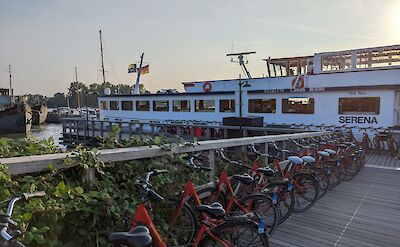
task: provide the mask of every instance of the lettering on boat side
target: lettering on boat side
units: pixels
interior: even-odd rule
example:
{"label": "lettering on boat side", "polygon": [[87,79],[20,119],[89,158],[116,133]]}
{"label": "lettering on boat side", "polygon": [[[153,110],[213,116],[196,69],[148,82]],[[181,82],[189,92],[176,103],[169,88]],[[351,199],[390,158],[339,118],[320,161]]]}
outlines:
{"label": "lettering on boat side", "polygon": [[376,117],[362,116],[340,116],[339,119],[339,123],[344,123],[348,124],[352,123],[359,124],[367,124],[365,123],[372,124],[376,124],[378,123]]}
{"label": "lettering on boat side", "polygon": [[301,88],[283,89],[267,89],[262,91],[265,93],[284,93],[288,92],[295,93],[314,92],[322,92],[326,91],[326,88],[324,87],[314,87],[310,88]]}

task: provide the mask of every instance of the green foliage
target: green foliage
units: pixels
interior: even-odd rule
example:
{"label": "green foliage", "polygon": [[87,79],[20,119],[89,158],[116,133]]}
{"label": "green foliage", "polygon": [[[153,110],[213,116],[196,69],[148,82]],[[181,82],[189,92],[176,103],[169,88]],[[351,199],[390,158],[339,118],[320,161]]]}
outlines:
{"label": "green foliage", "polygon": [[[35,199],[25,203],[19,203],[15,208],[14,217],[23,233],[23,242],[28,246],[65,246],[108,246],[107,237],[111,232],[120,231],[125,231],[129,229],[129,219],[133,216],[139,198],[134,187],[135,180],[144,173],[153,169],[168,169],[169,173],[155,177],[152,182],[158,192],[164,196],[168,197],[183,189],[183,184],[189,178],[181,174],[189,174],[184,165],[186,157],[182,155],[168,155],[152,159],[105,163],[98,159],[98,150],[94,149],[90,150],[80,146],[75,151],[73,156],[66,158],[64,162],[68,165],[74,165],[73,167],[57,170],[53,164],[49,164],[49,172],[44,172],[37,174],[12,177],[8,175],[5,167],[0,164],[0,201],[6,200],[12,195],[41,190],[46,191],[46,196],[40,199]],[[6,157],[59,152],[50,141],[0,139],[0,146],[2,157]],[[162,146],[166,149],[170,149],[177,144],[172,144],[175,140],[162,137],[151,138],[143,136],[126,142],[121,142],[111,139],[104,140],[103,148],[129,146],[154,145]],[[86,174],[91,169],[95,169],[96,179],[92,184],[88,182]],[[194,180],[202,184],[205,180],[205,175],[195,175]],[[1,204],[0,211],[6,209],[6,204]],[[156,218],[161,216],[156,214]]]}
{"label": "green foliage", "polygon": [[52,137],[47,140],[37,140],[33,138],[26,139],[20,138],[0,138],[0,158],[14,157],[32,155],[49,154],[61,152],[60,148],[54,144]]}

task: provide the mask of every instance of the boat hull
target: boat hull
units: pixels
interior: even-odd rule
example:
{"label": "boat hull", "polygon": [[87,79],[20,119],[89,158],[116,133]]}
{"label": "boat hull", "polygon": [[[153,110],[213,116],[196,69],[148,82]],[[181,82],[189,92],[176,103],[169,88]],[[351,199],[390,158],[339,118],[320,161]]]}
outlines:
{"label": "boat hull", "polygon": [[45,123],[47,118],[48,112],[48,108],[47,106],[42,104],[43,105],[32,107],[33,117],[33,122],[31,122],[35,125],[41,124]]}
{"label": "boat hull", "polygon": [[29,106],[25,104],[22,104],[5,110],[0,112],[0,134],[8,134],[21,133],[26,134],[31,128],[32,116],[32,112]]}

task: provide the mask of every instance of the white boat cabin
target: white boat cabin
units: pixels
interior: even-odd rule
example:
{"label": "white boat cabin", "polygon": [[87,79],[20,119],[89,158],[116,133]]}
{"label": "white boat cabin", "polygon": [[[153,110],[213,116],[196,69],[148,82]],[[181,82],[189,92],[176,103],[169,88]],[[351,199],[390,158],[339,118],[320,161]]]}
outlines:
{"label": "white boat cabin", "polygon": [[100,115],[104,118],[117,121],[144,120],[177,120],[222,121],[223,117],[240,116],[264,116],[264,124],[306,124],[369,127],[389,127],[399,125],[400,91],[400,45],[332,52],[317,53],[312,56],[280,58],[265,58],[267,76],[262,78],[221,80],[193,82],[184,82],[185,93],[165,94],[111,95],[99,97]]}

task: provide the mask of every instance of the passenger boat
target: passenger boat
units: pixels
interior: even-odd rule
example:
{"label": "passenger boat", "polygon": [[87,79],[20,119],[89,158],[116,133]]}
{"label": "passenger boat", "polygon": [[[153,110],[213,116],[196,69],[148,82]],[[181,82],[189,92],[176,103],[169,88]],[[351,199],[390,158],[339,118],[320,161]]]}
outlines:
{"label": "passenger boat", "polygon": [[11,96],[9,94],[9,89],[0,89],[0,134],[9,134],[20,133],[25,134],[31,129],[32,117],[32,112],[30,108],[27,104],[22,102],[20,103],[14,103]]}
{"label": "passenger boat", "polygon": [[[323,52],[308,56],[263,59],[266,64],[266,76],[261,78],[252,78],[246,68],[247,78],[243,79],[235,79],[183,82],[185,93],[160,94],[105,95],[98,98],[100,110],[100,116],[111,121],[144,121],[155,120],[160,121],[175,120],[216,121],[220,122],[226,117],[237,117],[258,116],[263,117],[264,125],[279,124],[305,124],[367,127],[398,126],[400,119],[399,111],[400,107],[400,45],[386,46],[330,52]],[[238,54],[239,60],[243,63],[243,54]]]}

